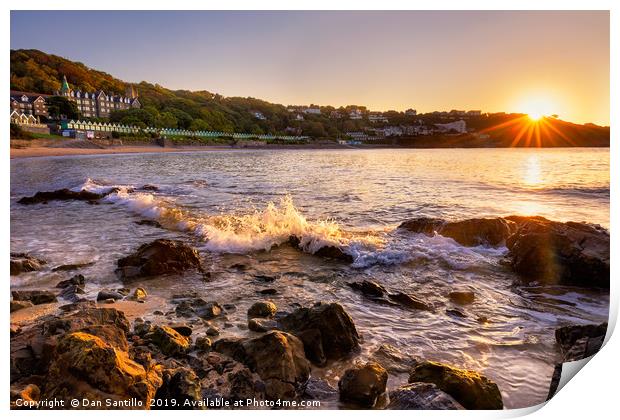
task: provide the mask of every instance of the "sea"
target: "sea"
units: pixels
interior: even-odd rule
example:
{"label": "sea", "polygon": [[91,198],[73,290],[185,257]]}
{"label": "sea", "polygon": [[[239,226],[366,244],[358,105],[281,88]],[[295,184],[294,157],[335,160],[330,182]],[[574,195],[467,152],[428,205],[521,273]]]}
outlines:
{"label": "sea", "polygon": [[[557,327],[569,324],[599,323],[608,320],[609,295],[604,291],[555,286],[519,285],[519,279],[506,264],[506,247],[464,247],[449,238],[404,232],[397,227],[409,218],[428,216],[449,220],[512,215],[537,215],[560,221],[590,222],[609,228],[610,204],[610,157],[608,148],[561,148],[553,149],[232,150],[29,158],[11,160],[11,252],[27,252],[48,261],[49,266],[95,262],[79,271],[87,278],[86,296],[94,298],[100,289],[124,286],[115,273],[116,261],[142,244],[160,238],[181,239],[198,250],[212,276],[207,280],[195,273],[144,280],[140,283],[164,313],[173,310],[172,294],[192,291],[205,298],[236,307],[212,322],[222,330],[222,337],[256,335],[247,330],[247,307],[264,297],[257,292],[272,287],[279,293],[269,297],[282,312],[319,302],[339,302],[350,314],[362,338],[361,351],[349,359],[333,362],[322,368],[313,367],[312,375],[335,386],[346,367],[369,360],[380,345],[390,345],[406,356],[443,362],[483,373],[498,384],[507,408],[530,407],[546,400],[554,365],[559,360],[553,332]],[[414,311],[369,300],[347,285],[352,281],[372,280],[392,291],[406,292],[431,305],[434,311]],[[104,192],[120,188],[96,204],[73,201],[24,206],[17,203],[20,197],[62,188]],[[47,288],[68,277],[67,273],[46,270],[11,277],[12,289]],[[354,258],[352,263],[321,258],[312,254],[324,245],[338,245]],[[447,299],[451,290],[473,290],[475,303],[461,307]],[[152,305],[139,316],[161,323],[170,322],[170,317],[153,314]],[[390,375],[389,387],[407,382],[407,374]],[[286,245],[291,234],[301,238],[302,251]],[[144,219],[160,222],[161,227],[136,224]],[[145,185],[155,186],[157,191],[140,190]],[[452,315],[456,307],[465,317]]]}

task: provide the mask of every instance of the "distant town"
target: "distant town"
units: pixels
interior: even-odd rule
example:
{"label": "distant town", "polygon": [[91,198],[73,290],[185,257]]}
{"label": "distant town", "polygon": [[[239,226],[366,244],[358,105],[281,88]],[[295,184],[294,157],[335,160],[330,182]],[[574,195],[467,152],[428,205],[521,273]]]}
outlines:
{"label": "distant town", "polygon": [[12,139],[45,138],[120,141],[124,140],[149,141],[160,139],[181,142],[208,143],[242,143],[257,146],[274,143],[283,144],[334,144],[346,146],[462,147],[563,146],[609,146],[609,128],[588,124],[573,124],[560,120],[557,115],[547,116],[542,123],[553,127],[540,130],[540,138],[533,139],[532,121],[524,114],[490,113],[478,109],[441,111],[419,113],[413,105],[404,111],[385,111],[371,110],[361,105],[335,106],[313,104],[284,106],[249,97],[228,97],[204,91],[171,90],[148,82],[127,83],[103,72],[89,68],[82,64],[36,50],[11,50],[10,122]]}
{"label": "distant town", "polygon": [[[83,92],[79,89],[72,89],[64,75],[59,90],[53,95],[15,91],[11,90],[10,103],[10,113],[11,123],[19,125],[24,131],[41,134],[58,133],[64,137],[83,138],[111,138],[115,135],[143,132],[174,136],[179,135],[202,137],[214,137],[230,135],[234,137],[287,139],[291,141],[309,139],[309,136],[302,136],[300,130],[288,126],[286,131],[292,135],[233,133],[204,130],[185,130],[174,127],[142,127],[115,123],[106,121],[114,111],[141,108],[138,92],[132,84],[127,84],[125,95],[108,94],[102,90],[94,92]],[[337,110],[332,107],[307,106],[299,105],[285,108],[296,121],[304,121],[307,116],[326,115],[331,119],[343,121],[348,120],[368,123],[362,130],[345,132],[343,138],[335,139],[342,144],[361,144],[365,142],[383,140],[391,137],[414,136],[426,136],[436,134],[464,134],[468,132],[466,120],[470,117],[478,117],[482,115],[481,110],[452,110],[448,112],[432,112],[431,116],[447,121],[439,123],[427,124],[423,119],[419,118],[416,109],[408,109],[402,113],[396,111],[380,112],[368,111],[364,108],[346,107]],[[79,117],[71,120],[64,114],[50,115],[50,102],[56,102],[63,99],[75,105]],[[409,123],[396,125],[391,125],[389,121],[395,117],[404,117]],[[258,120],[268,119],[262,112],[254,110],[250,113]]]}

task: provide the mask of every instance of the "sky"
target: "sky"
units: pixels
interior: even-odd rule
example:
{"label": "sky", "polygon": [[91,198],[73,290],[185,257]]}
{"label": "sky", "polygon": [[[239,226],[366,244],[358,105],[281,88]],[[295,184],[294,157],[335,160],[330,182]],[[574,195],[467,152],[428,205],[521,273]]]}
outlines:
{"label": "sky", "polygon": [[609,125],[609,13],[605,11],[368,11],[364,12],[344,11],[246,11],[11,11],[11,49],[37,49],[80,62],[129,82],[149,81],[173,89],[206,90],[226,96],[249,96],[287,105],[364,105],[376,111],[416,109],[420,112],[451,109],[558,114],[562,120]]}

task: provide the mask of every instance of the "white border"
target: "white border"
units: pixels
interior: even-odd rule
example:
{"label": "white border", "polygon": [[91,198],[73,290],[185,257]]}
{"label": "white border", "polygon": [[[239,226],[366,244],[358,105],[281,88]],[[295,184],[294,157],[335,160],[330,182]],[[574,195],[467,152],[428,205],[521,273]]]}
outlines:
{"label": "white border", "polygon": [[[361,0],[350,2],[327,0],[298,0],[294,2],[277,0],[263,0],[259,3],[249,0],[236,0],[203,2],[184,0],[169,1],[153,0],[146,2],[123,0],[108,0],[104,3],[75,0],[63,0],[52,3],[42,0],[30,0],[26,2],[4,2],[5,13],[0,16],[5,52],[2,56],[4,81],[9,81],[10,7],[20,10],[76,9],[81,10],[137,10],[141,9],[168,10],[190,10],[207,9],[216,10],[255,9],[272,10],[277,9],[298,10],[506,10],[611,10],[610,85],[611,89],[610,106],[611,113],[610,124],[612,128],[611,171],[612,186],[610,220],[612,231],[611,253],[612,257],[611,275],[612,283],[610,310],[610,333],[615,326],[618,310],[618,271],[617,267],[618,243],[614,230],[619,216],[613,212],[617,207],[615,188],[618,178],[618,147],[614,144],[619,140],[615,128],[618,105],[618,46],[619,8],[617,1],[605,0],[573,1],[531,0],[513,1],[471,0],[467,2],[456,0],[414,1],[392,0],[373,1]],[[620,345],[616,336],[609,339],[609,333],[605,347],[574,380],[569,382],[544,409],[538,410],[541,406],[528,409],[499,412],[408,412],[404,415],[420,418],[488,418],[515,417],[537,411],[530,417],[537,419],[556,417],[564,419],[610,418],[616,410],[617,384],[620,370],[614,355],[619,353]],[[5,152],[1,155],[3,169],[1,173],[0,192],[5,223],[1,224],[2,242],[2,251],[0,259],[0,268],[5,274],[9,272],[8,262],[10,230],[10,216],[9,199],[10,187],[8,129],[8,120],[1,119]],[[246,412],[242,411],[219,411],[214,415],[238,418],[249,416],[261,418],[285,417],[291,415],[308,418],[318,413],[310,410],[297,412],[283,411]],[[35,412],[11,411],[9,415],[16,418],[45,416],[49,418],[82,417],[85,412],[53,411]],[[336,417],[377,417],[400,415],[393,411],[348,411],[324,412],[320,416]],[[169,417],[169,412],[136,412],[116,411],[112,415],[122,418]],[[0,408],[9,412],[9,373],[3,374],[5,392],[0,392]],[[5,282],[5,298],[2,302],[2,326],[9,323],[8,297],[10,286],[8,278]],[[9,357],[9,331],[5,327],[2,348],[3,359],[8,365]],[[183,416],[209,416],[214,412],[185,412]],[[88,412],[88,417],[101,418],[109,414],[104,412]],[[5,97],[8,97],[9,86],[5,86]]]}

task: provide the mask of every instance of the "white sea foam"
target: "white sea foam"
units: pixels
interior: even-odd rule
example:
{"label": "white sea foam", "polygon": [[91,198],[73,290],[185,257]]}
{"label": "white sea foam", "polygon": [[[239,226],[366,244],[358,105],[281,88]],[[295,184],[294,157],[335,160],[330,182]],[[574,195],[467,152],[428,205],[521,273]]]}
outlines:
{"label": "white sea foam", "polygon": [[295,206],[291,197],[286,196],[276,203],[271,202],[263,209],[246,214],[200,215],[183,209],[171,198],[146,192],[134,191],[131,185],[102,185],[91,179],[77,188],[99,193],[119,190],[106,196],[103,200],[126,208],[143,217],[160,222],[165,228],[194,233],[204,244],[204,249],[212,252],[229,253],[243,253],[270,249],[286,242],[293,236],[299,239],[299,246],[304,252],[315,253],[324,246],[337,246],[354,258],[353,267],[364,268],[376,265],[398,265],[416,261],[441,261],[453,269],[465,270],[475,266],[486,264],[505,253],[505,249],[481,247],[465,248],[451,239],[436,235],[431,237],[421,234],[410,234],[402,235],[397,232],[384,232],[356,234],[342,230],[338,224],[332,221],[309,221]]}
{"label": "white sea foam", "polygon": [[[324,246],[337,246],[347,248],[349,240],[336,223],[329,221],[309,222],[295,207],[290,197],[285,197],[278,203],[269,203],[265,209],[244,215],[232,215],[200,216],[181,209],[171,199],[167,199],[144,192],[131,192],[128,186],[118,186],[120,190],[107,196],[104,200],[127,208],[131,211],[149,219],[156,220],[168,228],[191,232],[205,242],[205,249],[213,252],[232,253],[241,253],[268,249],[286,242],[292,235],[300,239],[300,246],[305,252],[314,253]],[[102,191],[102,187],[92,183],[84,187],[94,191]]]}

